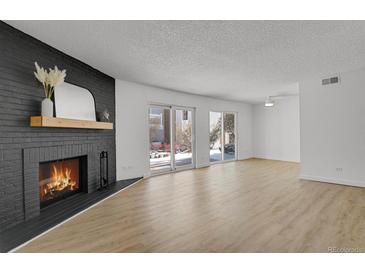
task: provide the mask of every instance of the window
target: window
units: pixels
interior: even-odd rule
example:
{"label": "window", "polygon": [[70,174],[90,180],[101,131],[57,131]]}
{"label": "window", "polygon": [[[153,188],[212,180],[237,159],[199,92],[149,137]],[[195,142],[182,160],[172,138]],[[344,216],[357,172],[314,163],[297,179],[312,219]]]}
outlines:
{"label": "window", "polygon": [[215,162],[231,160],[236,160],[236,148],[235,117],[235,113],[227,112],[215,112],[211,111],[210,114],[210,133],[209,137],[210,153],[210,162]]}

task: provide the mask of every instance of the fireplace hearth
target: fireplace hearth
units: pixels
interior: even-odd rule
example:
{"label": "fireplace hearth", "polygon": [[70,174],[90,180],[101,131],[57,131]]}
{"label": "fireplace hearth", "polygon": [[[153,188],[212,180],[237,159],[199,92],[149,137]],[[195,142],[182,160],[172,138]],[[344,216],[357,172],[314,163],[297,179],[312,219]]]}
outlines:
{"label": "fireplace hearth", "polygon": [[43,208],[58,201],[80,192],[84,192],[86,189],[85,183],[87,174],[85,166],[86,164],[86,156],[79,157],[71,158],[39,163],[39,186],[40,208]]}

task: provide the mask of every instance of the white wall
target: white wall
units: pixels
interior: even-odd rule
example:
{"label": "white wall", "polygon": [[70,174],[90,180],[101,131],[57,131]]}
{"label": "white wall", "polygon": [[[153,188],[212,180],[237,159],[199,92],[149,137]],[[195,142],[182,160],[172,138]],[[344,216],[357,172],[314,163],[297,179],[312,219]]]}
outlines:
{"label": "white wall", "polygon": [[246,159],[252,157],[252,106],[249,104],[219,100],[206,97],[186,94],[152,87],[137,84],[120,80],[116,80],[116,124],[117,166],[117,180],[149,175],[149,162],[148,153],[149,149],[148,112],[148,103],[154,103],[171,104],[176,105],[194,107],[196,108],[196,149],[197,157],[196,166],[200,167],[209,165],[209,111],[232,111],[237,112],[238,152],[238,159]]}
{"label": "white wall", "polygon": [[299,108],[299,97],[297,96],[276,100],[274,107],[264,107],[264,104],[258,104],[253,106],[253,140],[254,156],[258,158],[298,162],[300,161],[300,131]]}
{"label": "white wall", "polygon": [[311,79],[300,82],[301,136],[301,177],[305,179],[310,179],[329,182],[361,186],[365,186],[365,108],[364,104],[365,100],[365,69],[340,74],[341,81],[340,85],[333,85],[321,86],[321,78]]}

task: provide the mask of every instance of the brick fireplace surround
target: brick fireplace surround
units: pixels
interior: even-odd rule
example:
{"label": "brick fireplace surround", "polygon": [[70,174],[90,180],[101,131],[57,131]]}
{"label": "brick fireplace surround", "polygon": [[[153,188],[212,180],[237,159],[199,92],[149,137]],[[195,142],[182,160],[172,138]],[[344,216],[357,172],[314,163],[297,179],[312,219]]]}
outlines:
{"label": "brick fireplace surround", "polygon": [[115,130],[101,130],[54,128],[30,128],[29,123],[30,116],[40,115],[41,103],[44,96],[41,85],[35,78],[33,74],[35,61],[45,68],[56,66],[67,71],[67,82],[86,88],[91,91],[95,99],[97,112],[107,108],[111,115],[111,120],[115,122],[115,80],[99,71],[16,29],[0,21],[0,232],[10,229],[20,223],[31,220],[40,214],[38,171],[39,162],[48,161],[86,155],[88,175],[87,193],[92,193],[96,191],[99,181],[99,153],[104,150],[109,152],[109,182],[115,182],[116,178],[115,143]]}
{"label": "brick fireplace surround", "polygon": [[95,171],[98,166],[98,161],[96,164],[96,160],[99,157],[94,144],[78,144],[76,145],[69,145],[33,148],[26,148],[23,150],[24,188],[24,207],[25,219],[27,220],[40,214],[39,178],[39,163],[44,162],[76,157],[83,156],[87,156],[87,192],[94,192],[98,185],[98,178]]}

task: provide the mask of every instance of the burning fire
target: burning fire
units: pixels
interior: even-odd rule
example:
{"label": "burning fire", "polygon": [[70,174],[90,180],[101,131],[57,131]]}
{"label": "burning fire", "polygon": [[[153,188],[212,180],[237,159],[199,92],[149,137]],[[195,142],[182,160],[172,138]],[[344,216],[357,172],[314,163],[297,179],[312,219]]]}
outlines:
{"label": "burning fire", "polygon": [[69,168],[64,168],[60,165],[52,164],[52,174],[49,179],[49,181],[45,184],[41,186],[41,193],[43,194],[42,197],[44,197],[49,194],[53,196],[54,193],[63,191],[64,190],[74,190],[78,188],[78,182],[72,180],[71,175],[71,169]]}

